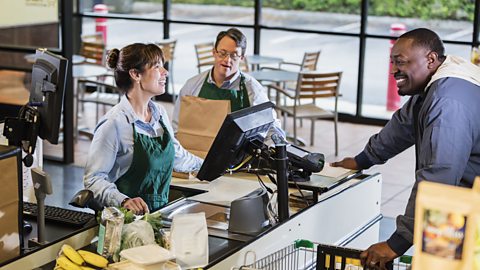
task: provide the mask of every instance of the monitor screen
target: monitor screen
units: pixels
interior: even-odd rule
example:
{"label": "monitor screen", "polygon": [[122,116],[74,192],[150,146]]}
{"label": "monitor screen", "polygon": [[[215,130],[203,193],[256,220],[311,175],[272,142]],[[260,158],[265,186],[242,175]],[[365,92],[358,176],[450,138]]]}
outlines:
{"label": "monitor screen", "polygon": [[29,104],[37,108],[40,117],[39,136],[53,144],[57,144],[58,140],[60,124],[66,79],[67,66],[68,60],[63,57],[44,50],[36,50],[36,59],[32,69],[32,77]]}
{"label": "monitor screen", "polygon": [[232,168],[239,164],[246,157],[247,143],[252,140],[256,139],[263,141],[268,131],[273,124],[274,120],[273,115],[274,104],[270,102],[266,102],[261,104],[240,110],[227,115],[207,155],[201,168],[197,175],[197,179],[211,181],[223,175],[227,170]]}

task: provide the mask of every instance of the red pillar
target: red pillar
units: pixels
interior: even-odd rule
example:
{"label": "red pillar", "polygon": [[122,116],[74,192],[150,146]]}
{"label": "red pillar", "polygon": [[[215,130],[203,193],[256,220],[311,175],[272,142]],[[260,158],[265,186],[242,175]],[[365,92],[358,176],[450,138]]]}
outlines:
{"label": "red pillar", "polygon": [[[107,19],[105,18],[96,18],[95,21],[95,31],[97,32],[101,32],[103,37],[103,41],[105,45],[107,41]],[[106,5],[104,4],[96,4],[94,7],[94,13],[105,14],[109,13],[108,12],[108,9]]]}
{"label": "red pillar", "polygon": [[[394,111],[400,108],[400,97],[398,94],[398,90],[397,86],[396,81],[391,73],[392,69],[392,65],[389,63],[388,83],[387,102],[386,107],[388,111]],[[395,38],[406,32],[406,26],[401,23],[394,23],[396,24],[391,24],[390,31],[391,36]],[[390,53],[391,51],[396,39],[390,39]]]}

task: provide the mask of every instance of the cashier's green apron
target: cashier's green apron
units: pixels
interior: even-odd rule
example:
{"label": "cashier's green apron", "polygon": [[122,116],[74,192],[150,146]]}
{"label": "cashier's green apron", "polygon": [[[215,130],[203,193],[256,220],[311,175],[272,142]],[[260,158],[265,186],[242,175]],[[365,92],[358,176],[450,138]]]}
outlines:
{"label": "cashier's green apron", "polygon": [[123,175],[115,182],[119,191],[132,198],[137,197],[141,197],[147,204],[151,212],[155,211],[167,204],[168,200],[169,188],[172,174],[174,158],[174,148],[172,140],[168,131],[164,124],[160,119],[160,123],[164,131],[163,136],[155,137],[150,137],[136,132],[134,124],[132,124],[134,135],[134,148],[132,162],[127,172]]}
{"label": "cashier's green apron", "polygon": [[198,96],[204,98],[214,100],[230,100],[231,106],[231,112],[233,112],[245,108],[250,107],[250,104],[244,80],[245,80],[244,76],[240,73],[240,91],[233,89],[223,89],[218,87],[214,84],[208,83],[208,74],[203,84]]}

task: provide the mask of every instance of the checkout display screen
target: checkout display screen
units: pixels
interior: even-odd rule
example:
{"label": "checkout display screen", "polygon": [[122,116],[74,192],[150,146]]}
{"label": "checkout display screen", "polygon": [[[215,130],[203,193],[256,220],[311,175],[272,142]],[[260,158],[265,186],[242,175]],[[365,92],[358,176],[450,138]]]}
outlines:
{"label": "checkout display screen", "polygon": [[301,158],[302,158],[308,155],[310,153],[303,150],[292,145],[290,145],[287,147],[287,151]]}

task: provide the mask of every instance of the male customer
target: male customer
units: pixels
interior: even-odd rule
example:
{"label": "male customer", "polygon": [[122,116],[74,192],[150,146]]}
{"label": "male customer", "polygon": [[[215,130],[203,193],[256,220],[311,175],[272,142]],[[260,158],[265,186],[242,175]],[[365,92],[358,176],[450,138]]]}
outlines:
{"label": "male customer", "polygon": [[384,269],[385,263],[405,253],[411,246],[413,241],[415,201],[418,183],[422,181],[432,181],[457,186],[472,187],[475,176],[480,174],[480,123],[477,119],[480,114],[480,68],[461,58],[444,54],[444,46],[438,35],[430,30],[422,28],[407,32],[399,37],[391,51],[392,74],[396,80],[399,94],[411,96],[409,100],[395,113],[385,127],[377,134],[371,137],[364,150],[354,158],[348,157],[331,165],[354,169],[366,169],[376,164],[382,164],[414,144],[416,152],[416,179],[404,214],[397,217],[397,229],[388,240],[371,246],[361,254],[363,264],[378,269]]}
{"label": "male customer", "polygon": [[[189,79],[181,89],[175,105],[172,122],[176,134],[179,122],[180,105],[182,96],[198,96],[206,99],[219,100],[229,100],[232,112],[269,101],[264,88],[261,84],[248,74],[241,72],[239,68],[240,62],[244,60],[247,43],[245,35],[236,28],[231,28],[226,31],[221,31],[217,36],[215,44],[212,53],[214,57],[214,66],[209,70],[203,72]],[[285,134],[280,128],[280,122],[276,119],[274,126],[278,134]]]}

